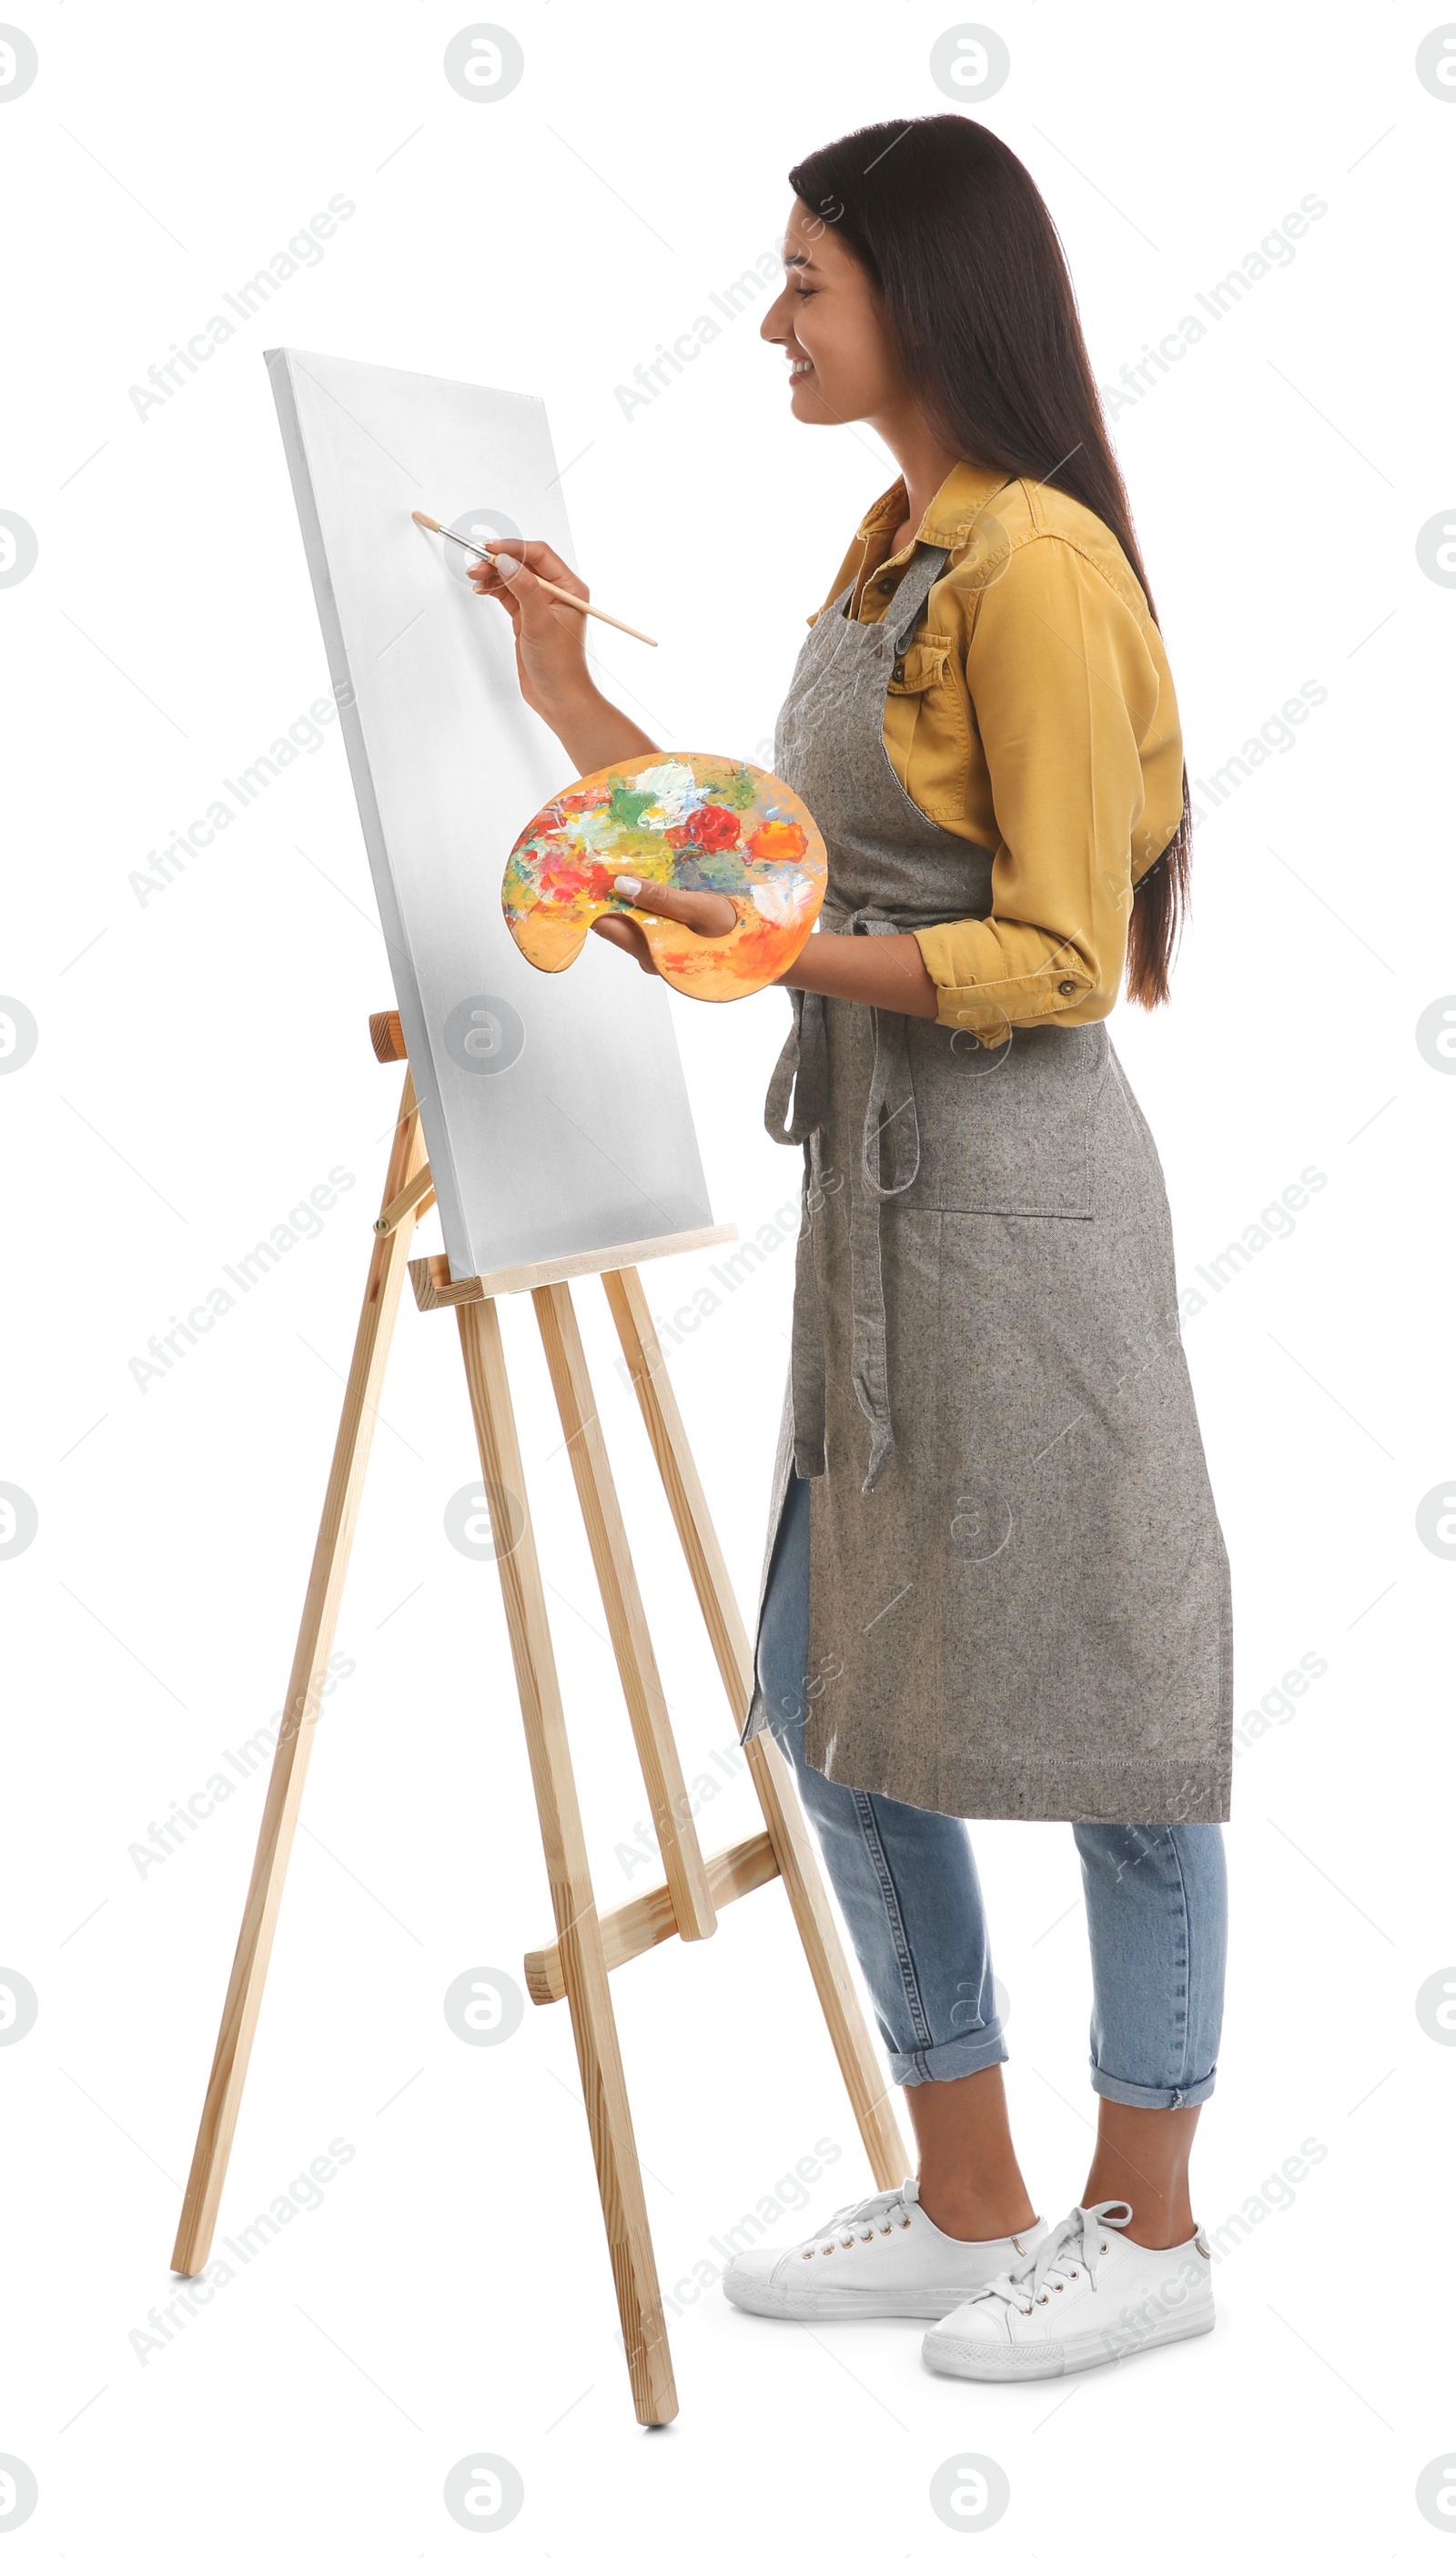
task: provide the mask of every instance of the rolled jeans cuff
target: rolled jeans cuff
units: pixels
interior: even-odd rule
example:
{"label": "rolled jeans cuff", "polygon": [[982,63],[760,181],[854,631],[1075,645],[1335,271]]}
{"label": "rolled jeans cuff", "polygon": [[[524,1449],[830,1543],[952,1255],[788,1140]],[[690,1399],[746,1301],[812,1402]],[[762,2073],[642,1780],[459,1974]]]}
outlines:
{"label": "rolled jeans cuff", "polygon": [[1093,2064],[1091,2071],[1092,2088],[1098,2095],[1131,2107],[1153,2110],[1185,2109],[1201,2105],[1211,2097],[1215,2089],[1217,2070],[1212,2068],[1206,2076],[1187,2087],[1176,2089],[1147,2087],[1119,2080]]}
{"label": "rolled jeans cuff", "polygon": [[993,2031],[981,2030],[952,2041],[907,2052],[892,2051],[887,2055],[890,2078],[896,2086],[951,2082],[1007,2061],[1008,2054],[1003,2031],[998,2027]]}

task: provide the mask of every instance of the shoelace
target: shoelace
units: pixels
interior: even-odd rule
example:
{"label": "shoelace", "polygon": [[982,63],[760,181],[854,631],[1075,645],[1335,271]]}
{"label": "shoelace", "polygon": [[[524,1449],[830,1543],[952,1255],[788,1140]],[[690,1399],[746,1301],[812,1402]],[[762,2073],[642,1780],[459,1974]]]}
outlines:
{"label": "shoelace", "polygon": [[816,2253],[831,2254],[836,2245],[846,2246],[870,2239],[877,2230],[883,2235],[896,2226],[910,2226],[908,2205],[918,2199],[918,2182],[910,2178],[902,2188],[879,2193],[837,2211],[811,2238],[810,2244],[800,2252],[805,2260]]}
{"label": "shoelace", "polygon": [[1124,2202],[1110,2202],[1092,2207],[1079,2205],[1045,2237],[1028,2267],[1013,2274],[1002,2274],[984,2287],[979,2297],[995,2296],[1026,2317],[1069,2280],[1081,2280],[1084,2274],[1094,2291],[1102,2258],[1108,2251],[1103,2231],[1124,2229],[1132,2216],[1132,2207]]}

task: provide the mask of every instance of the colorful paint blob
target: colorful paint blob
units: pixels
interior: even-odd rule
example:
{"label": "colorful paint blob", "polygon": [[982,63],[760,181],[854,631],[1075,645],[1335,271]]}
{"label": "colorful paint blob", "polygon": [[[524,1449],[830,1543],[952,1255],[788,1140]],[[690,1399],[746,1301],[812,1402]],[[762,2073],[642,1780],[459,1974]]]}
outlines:
{"label": "colorful paint blob", "polygon": [[[704,1001],[728,1001],[756,991],[778,978],[802,948],[821,907],[827,873],[823,842],[804,803],[778,778],[748,763],[710,755],[657,753],[623,763],[576,782],[536,814],[511,847],[501,898],[508,926],[526,959],[542,971],[556,973],[572,964],[592,924],[602,915],[626,914],[644,929],[660,975],[676,990]],[[729,933],[712,939],[644,911],[613,891],[613,879],[625,875],[649,884],[727,894],[740,919]]]}

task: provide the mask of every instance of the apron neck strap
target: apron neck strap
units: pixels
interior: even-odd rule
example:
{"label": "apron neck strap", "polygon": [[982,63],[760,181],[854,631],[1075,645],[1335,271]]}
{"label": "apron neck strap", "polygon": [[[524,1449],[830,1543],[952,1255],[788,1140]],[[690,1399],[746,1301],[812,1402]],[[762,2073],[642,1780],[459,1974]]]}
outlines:
{"label": "apron neck strap", "polygon": [[949,556],[949,548],[918,543],[916,555],[905,572],[891,598],[884,618],[886,628],[893,634],[895,658],[899,658],[908,646],[934,584]]}
{"label": "apron neck strap", "polygon": [[[929,592],[949,556],[948,548],[918,543],[917,552],[890,599],[882,627],[894,636],[896,656],[903,654],[928,598]],[[851,579],[824,609],[821,620],[834,615],[847,620],[855,582]]]}

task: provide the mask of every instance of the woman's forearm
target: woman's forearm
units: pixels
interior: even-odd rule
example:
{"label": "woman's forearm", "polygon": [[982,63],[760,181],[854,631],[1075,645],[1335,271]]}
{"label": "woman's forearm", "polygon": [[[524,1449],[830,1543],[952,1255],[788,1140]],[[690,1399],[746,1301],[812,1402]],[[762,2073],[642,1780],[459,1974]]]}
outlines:
{"label": "woman's forearm", "polygon": [[938,1018],[939,988],[927,969],[919,942],[913,933],[867,935],[814,932],[805,943],[798,959],[777,981],[780,985],[836,996],[882,1009],[933,1020]]}
{"label": "woman's forearm", "polygon": [[550,705],[534,704],[557,736],[580,776],[597,772],[610,765],[655,752],[655,741],[591,684],[551,699]]}

